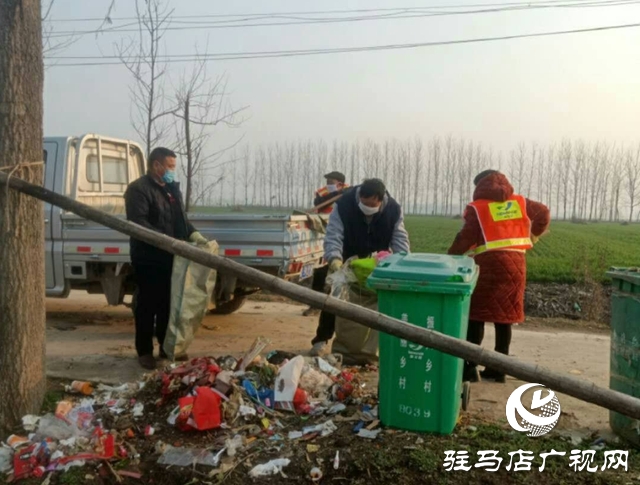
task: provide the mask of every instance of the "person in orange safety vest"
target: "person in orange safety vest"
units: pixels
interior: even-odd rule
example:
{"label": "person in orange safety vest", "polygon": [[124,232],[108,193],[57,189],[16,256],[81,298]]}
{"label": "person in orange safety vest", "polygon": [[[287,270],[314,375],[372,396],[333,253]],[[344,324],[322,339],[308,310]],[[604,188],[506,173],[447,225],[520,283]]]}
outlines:
{"label": "person in orange safety vest", "polygon": [[[349,187],[345,182],[346,178],[344,174],[336,171],[332,171],[324,176],[327,182],[325,186],[319,189],[315,192],[314,205],[315,207],[343,193],[343,191]],[[319,210],[318,213],[331,213],[334,204],[329,204],[329,205]]]}
{"label": "person in orange safety vest", "polygon": [[[319,205],[343,193],[350,186],[345,183],[346,179],[345,175],[340,172],[332,171],[324,176],[328,184],[319,189],[315,192],[314,207]],[[314,271],[312,286],[313,291],[324,292],[326,278],[329,266],[325,265]],[[329,333],[333,334],[333,329],[336,316],[323,312],[321,316],[321,320],[319,328],[326,329],[325,333]],[[334,203],[332,203],[317,211],[321,214],[328,214],[332,212]],[[315,308],[309,307],[302,314],[308,316],[316,312]]]}
{"label": "person in orange safety vest", "polygon": [[[517,194],[505,175],[495,170],[487,170],[476,175],[473,201],[468,204],[464,214],[464,225],[447,253],[454,255],[470,254],[480,269],[478,281],[471,298],[467,341],[481,346],[484,335],[485,321],[495,325],[495,351],[508,355],[511,341],[513,323],[524,323],[524,296],[526,284],[526,251],[531,249],[538,238],[548,230],[550,219],[550,211],[545,205]],[[478,374],[476,363],[466,362],[462,380],[474,382],[480,379],[505,383],[505,375],[493,369],[486,369]]]}

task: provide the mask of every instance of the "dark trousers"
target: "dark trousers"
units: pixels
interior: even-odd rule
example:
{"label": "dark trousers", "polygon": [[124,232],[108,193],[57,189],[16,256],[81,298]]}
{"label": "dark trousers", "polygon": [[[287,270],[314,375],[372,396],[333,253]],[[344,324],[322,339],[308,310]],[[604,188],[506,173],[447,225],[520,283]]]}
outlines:
{"label": "dark trousers", "polygon": [[[312,339],[312,344],[329,341],[333,336],[335,329],[335,315],[322,310],[319,317],[319,323],[316,332],[316,336]],[[324,293],[325,291],[325,284],[328,273],[328,265],[326,265],[314,271],[312,286],[312,290]]]}
{"label": "dark trousers", "polygon": [[153,340],[154,332],[161,350],[164,341],[169,320],[170,306],[172,266],[134,264],[134,271],[137,288],[137,300],[134,314],[136,331],[135,343],[138,356],[153,355]]}
{"label": "dark trousers", "polygon": [[[509,354],[509,350],[512,334],[512,324],[495,323],[495,351],[507,355]],[[472,343],[478,345],[482,343],[484,336],[484,330],[485,322],[476,321],[470,320],[468,325],[467,340]],[[478,365],[474,363],[470,363],[470,365]]]}

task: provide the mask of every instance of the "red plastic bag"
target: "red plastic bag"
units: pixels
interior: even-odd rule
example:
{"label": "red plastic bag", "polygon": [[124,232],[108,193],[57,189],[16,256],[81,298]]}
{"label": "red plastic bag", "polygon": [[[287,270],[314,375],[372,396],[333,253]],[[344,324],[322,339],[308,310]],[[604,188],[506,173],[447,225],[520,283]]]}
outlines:
{"label": "red plastic bag", "polygon": [[221,423],[221,397],[209,387],[200,387],[195,389],[197,394],[195,398],[192,411],[193,419],[198,430],[202,431],[220,427]]}
{"label": "red plastic bag", "polygon": [[37,452],[40,444],[34,444],[26,448],[21,449],[15,452],[13,459],[14,473],[14,477],[16,480],[26,478],[31,476],[38,465]]}
{"label": "red plastic bag", "polygon": [[180,429],[184,431],[188,431],[193,429],[190,422],[191,415],[194,405],[195,398],[192,396],[186,396],[178,399],[178,403],[180,410],[179,414],[176,420],[176,426]]}
{"label": "red plastic bag", "polygon": [[308,396],[306,392],[302,389],[298,388],[295,393],[293,403],[295,411],[299,414],[310,414],[311,408],[308,403]]}

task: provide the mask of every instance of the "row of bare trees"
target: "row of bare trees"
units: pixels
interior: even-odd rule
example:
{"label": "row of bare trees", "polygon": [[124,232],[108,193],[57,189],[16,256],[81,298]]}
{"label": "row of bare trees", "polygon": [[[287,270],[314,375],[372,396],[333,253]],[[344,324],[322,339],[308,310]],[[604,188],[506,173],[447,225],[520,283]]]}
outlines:
{"label": "row of bare trees", "polygon": [[354,142],[298,141],[272,144],[253,148],[245,147],[241,154],[233,154],[229,164],[219,167],[216,180],[223,179],[227,182],[204,197],[203,202],[208,205],[222,204],[276,207],[310,207],[315,189],[323,184],[323,174],[333,170],[343,171],[350,183],[357,183],[368,177],[378,177],[385,181],[389,191],[404,206],[406,213],[453,216],[460,213],[473,195],[473,177],[483,169],[492,168],[505,172],[519,193],[547,204],[557,219],[604,220],[640,220],[640,211],[636,210],[640,202],[640,145],[626,146],[603,142],[592,143],[567,139],[545,147],[537,143],[520,143],[505,156],[480,143],[453,137],[434,137],[426,141],[418,137],[403,140],[393,139],[380,142],[372,140]]}

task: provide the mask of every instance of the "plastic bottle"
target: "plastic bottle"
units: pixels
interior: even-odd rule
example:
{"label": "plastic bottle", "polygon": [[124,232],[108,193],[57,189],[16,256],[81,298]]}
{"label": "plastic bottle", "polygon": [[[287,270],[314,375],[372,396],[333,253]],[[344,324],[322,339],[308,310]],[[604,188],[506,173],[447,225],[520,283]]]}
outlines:
{"label": "plastic bottle", "polygon": [[59,401],[56,407],[55,415],[60,418],[64,418],[65,417],[71,412],[73,408],[73,404],[71,402],[67,401]]}
{"label": "plastic bottle", "polygon": [[408,315],[407,313],[403,313],[401,317],[401,320],[404,322],[408,323]]}
{"label": "plastic bottle", "polygon": [[84,381],[73,381],[71,384],[70,388],[74,391],[85,395],[91,395],[93,392],[93,388],[91,384],[91,383]]}

